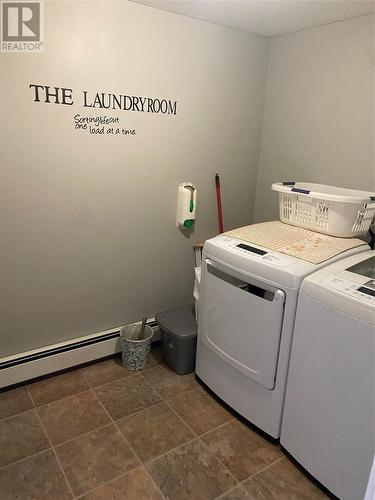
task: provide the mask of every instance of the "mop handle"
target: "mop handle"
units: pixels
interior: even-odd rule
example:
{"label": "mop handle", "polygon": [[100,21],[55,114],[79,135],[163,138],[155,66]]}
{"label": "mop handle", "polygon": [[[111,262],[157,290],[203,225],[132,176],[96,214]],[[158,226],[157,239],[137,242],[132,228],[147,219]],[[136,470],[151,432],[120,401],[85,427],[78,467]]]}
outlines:
{"label": "mop handle", "polygon": [[216,174],[215,177],[216,192],[217,198],[218,216],[219,228],[219,232],[222,233],[224,232],[224,228],[222,211],[221,198],[221,191],[219,174]]}

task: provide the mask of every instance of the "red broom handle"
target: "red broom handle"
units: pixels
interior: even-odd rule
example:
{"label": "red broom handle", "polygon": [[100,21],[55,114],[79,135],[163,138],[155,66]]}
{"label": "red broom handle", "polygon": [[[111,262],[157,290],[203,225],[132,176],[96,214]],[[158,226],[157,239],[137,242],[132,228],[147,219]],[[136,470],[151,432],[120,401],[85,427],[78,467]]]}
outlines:
{"label": "red broom handle", "polygon": [[219,232],[222,233],[224,232],[224,228],[222,211],[221,196],[221,191],[219,174],[216,174],[215,178],[216,192],[217,198],[218,216],[219,228]]}

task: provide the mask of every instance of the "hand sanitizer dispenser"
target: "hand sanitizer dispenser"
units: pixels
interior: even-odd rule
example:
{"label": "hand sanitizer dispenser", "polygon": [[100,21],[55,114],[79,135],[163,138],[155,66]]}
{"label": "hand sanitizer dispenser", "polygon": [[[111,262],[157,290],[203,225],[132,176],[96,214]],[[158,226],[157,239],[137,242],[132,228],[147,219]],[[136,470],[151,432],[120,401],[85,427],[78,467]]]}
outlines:
{"label": "hand sanitizer dispenser", "polygon": [[188,229],[193,227],[195,221],[196,215],[197,190],[194,184],[189,182],[185,182],[180,184],[178,190],[177,219],[177,226],[182,229]]}

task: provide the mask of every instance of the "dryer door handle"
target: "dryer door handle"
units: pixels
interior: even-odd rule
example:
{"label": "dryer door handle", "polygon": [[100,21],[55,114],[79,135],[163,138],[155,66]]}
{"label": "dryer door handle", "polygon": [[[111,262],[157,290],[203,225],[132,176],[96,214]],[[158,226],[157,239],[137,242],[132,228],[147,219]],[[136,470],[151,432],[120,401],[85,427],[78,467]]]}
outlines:
{"label": "dryer door handle", "polygon": [[233,286],[238,288],[248,293],[255,295],[268,301],[272,302],[277,294],[277,292],[271,291],[249,282],[238,278],[232,275],[229,270],[225,271],[210,259],[206,258],[207,271],[211,274],[218,278]]}

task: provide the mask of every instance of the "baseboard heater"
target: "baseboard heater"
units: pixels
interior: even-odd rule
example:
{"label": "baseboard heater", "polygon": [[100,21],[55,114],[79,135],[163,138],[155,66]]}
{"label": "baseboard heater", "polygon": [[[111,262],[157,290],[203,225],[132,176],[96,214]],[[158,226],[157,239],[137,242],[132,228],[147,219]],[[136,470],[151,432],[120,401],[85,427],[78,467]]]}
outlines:
{"label": "baseboard heater", "polygon": [[[45,375],[63,370],[98,359],[115,354],[121,351],[120,334],[120,327],[60,343],[2,358],[0,358],[0,389],[6,387],[10,386]],[[153,341],[160,340],[160,335],[156,320],[153,318],[146,323],[154,329]]]}

